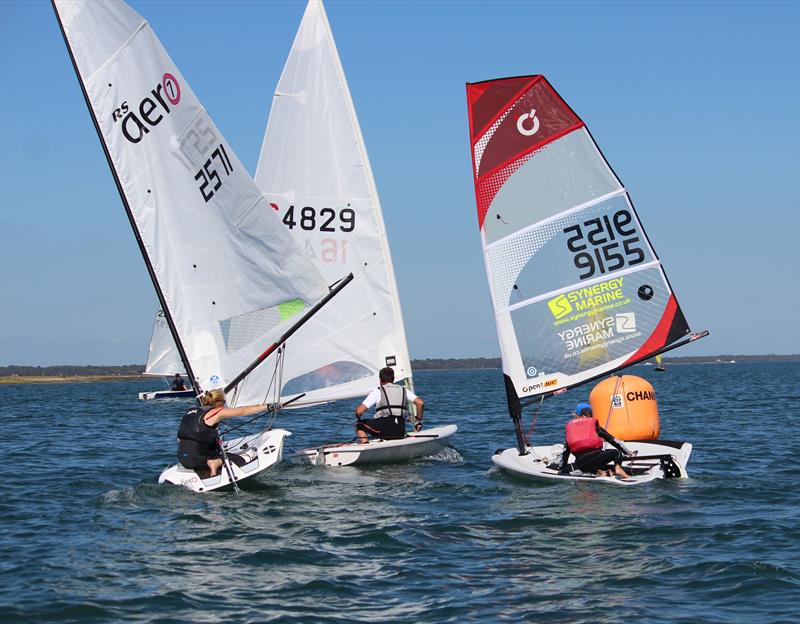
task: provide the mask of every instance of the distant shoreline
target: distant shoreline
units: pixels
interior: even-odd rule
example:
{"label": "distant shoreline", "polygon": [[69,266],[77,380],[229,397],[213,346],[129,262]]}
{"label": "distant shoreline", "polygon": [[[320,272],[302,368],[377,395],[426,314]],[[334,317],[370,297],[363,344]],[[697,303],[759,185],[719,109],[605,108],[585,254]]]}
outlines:
{"label": "distant shoreline", "polygon": [[[41,367],[12,365],[0,368],[0,384],[77,383],[116,381],[141,381],[150,380],[157,383],[153,376],[143,374],[144,365],[103,366],[55,366]],[[662,362],[666,365],[699,364],[718,364],[764,362],[800,362],[800,354],[780,355],[728,355],[665,357]],[[413,371],[485,370],[502,368],[500,358],[445,358],[411,360]]]}
{"label": "distant shoreline", "polygon": [[143,375],[43,375],[33,376],[11,375],[6,376],[4,375],[0,377],[0,385],[19,384],[36,384],[59,383],[87,383],[113,381],[120,381],[143,380],[151,378]]}

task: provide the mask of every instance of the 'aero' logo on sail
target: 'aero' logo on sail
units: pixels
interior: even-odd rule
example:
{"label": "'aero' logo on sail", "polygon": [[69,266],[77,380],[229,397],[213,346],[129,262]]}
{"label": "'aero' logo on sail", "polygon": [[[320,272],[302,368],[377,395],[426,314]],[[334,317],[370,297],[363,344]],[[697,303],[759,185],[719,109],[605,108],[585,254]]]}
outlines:
{"label": "'aero' logo on sail", "polygon": [[121,120],[121,127],[123,135],[130,143],[139,143],[146,134],[150,132],[150,128],[159,124],[166,114],[170,114],[171,110],[170,105],[175,106],[179,104],[181,97],[181,89],[177,80],[171,73],[165,73],[162,77],[161,83],[151,90],[150,94],[142,99],[132,112],[126,100],[114,110],[112,117],[115,124]]}

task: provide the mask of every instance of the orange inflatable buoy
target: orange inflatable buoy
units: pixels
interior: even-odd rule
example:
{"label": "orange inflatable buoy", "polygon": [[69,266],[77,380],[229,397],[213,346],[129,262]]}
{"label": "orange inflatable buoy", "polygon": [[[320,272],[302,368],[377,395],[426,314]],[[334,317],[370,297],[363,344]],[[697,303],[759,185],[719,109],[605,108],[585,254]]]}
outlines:
{"label": "orange inflatable buoy", "polygon": [[590,394],[590,401],[594,416],[602,427],[615,437],[622,440],[653,440],[659,438],[660,426],[655,392],[651,384],[643,378],[631,375],[610,377],[596,385]]}

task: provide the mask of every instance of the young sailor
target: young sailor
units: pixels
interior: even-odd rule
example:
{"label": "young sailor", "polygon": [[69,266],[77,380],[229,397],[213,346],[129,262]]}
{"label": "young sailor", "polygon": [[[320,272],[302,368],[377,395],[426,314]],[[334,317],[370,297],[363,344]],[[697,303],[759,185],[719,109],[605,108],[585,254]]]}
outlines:
{"label": "young sailor", "polygon": [[211,476],[217,475],[223,463],[218,430],[218,423],[225,419],[240,416],[245,416],[267,411],[275,411],[276,406],[272,404],[263,404],[234,408],[225,408],[225,394],[222,388],[204,392],[200,399],[201,405],[189,409],[183,417],[178,429],[178,449],[177,454],[180,464],[187,468],[194,469],[208,468]]}
{"label": "young sailor", "polygon": [[[624,455],[630,455],[628,449],[619,441],[599,425],[598,421],[593,417],[591,406],[587,403],[578,403],[575,412],[575,417],[566,426],[566,439],[559,472],[567,475],[570,471],[566,462],[571,452],[575,457],[574,467],[583,472],[589,473],[593,472],[599,476],[616,476],[625,478],[629,476],[620,465]],[[603,450],[603,440],[614,446],[616,450],[611,449]],[[614,463],[613,472],[607,468],[610,462]]]}
{"label": "young sailor", "polygon": [[[405,437],[405,422],[409,417],[408,405],[410,400],[415,406],[417,411],[416,416],[415,431],[421,431],[424,406],[424,401],[407,388],[394,384],[394,370],[390,367],[385,367],[379,371],[380,386],[372,391],[355,409],[355,413],[357,421],[354,425],[359,443],[367,443],[369,435],[386,439],[396,439]],[[373,405],[376,406],[374,418],[361,420],[361,416]]]}
{"label": "young sailor", "polygon": [[176,373],[172,383],[171,389],[174,391],[185,391],[186,387],[183,379],[180,373]]}

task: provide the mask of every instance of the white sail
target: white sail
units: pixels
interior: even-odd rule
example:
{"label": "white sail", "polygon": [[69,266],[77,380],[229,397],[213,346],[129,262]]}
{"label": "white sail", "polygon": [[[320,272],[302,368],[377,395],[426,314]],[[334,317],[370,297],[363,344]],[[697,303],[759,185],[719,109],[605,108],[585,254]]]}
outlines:
{"label": "white sail", "polygon": [[[324,280],[290,236],[215,126],[145,20],[122,1],[55,0],[55,6],[73,61],[146,261],[194,373],[203,389],[224,386],[279,337],[299,311],[328,293]],[[237,395],[238,404],[263,401],[270,373],[264,365],[249,376]]]}
{"label": "white sail", "polygon": [[316,320],[306,331],[302,348],[288,347],[284,373],[284,393],[308,392],[303,402],[327,401],[362,395],[375,387],[378,368],[388,365],[394,367],[396,379],[411,379],[411,368],[397,288],[378,195],[351,96],[322,2],[309,0],[275,93],[255,180],[286,229],[302,247],[329,283],[352,271],[356,279],[327,306],[325,317]]}
{"label": "white sail", "polygon": [[147,361],[144,374],[156,376],[173,376],[176,372],[186,376],[185,368],[170,332],[163,310],[159,307],[154,321]]}

